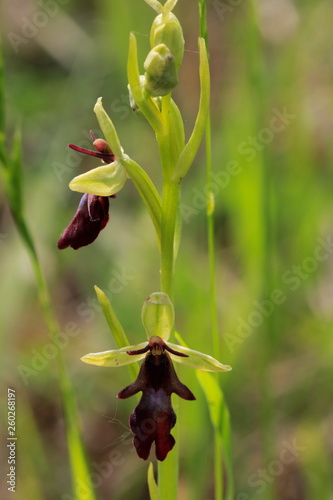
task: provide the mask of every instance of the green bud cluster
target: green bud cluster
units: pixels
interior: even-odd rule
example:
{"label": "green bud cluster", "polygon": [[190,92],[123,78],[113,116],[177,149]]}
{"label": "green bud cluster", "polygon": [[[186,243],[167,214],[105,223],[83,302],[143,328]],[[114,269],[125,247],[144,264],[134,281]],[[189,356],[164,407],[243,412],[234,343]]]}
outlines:
{"label": "green bud cluster", "polygon": [[145,79],[144,88],[154,97],[163,96],[169,94],[175,87],[178,83],[178,70],[182,62],[184,51],[184,40],[181,26],[177,18],[172,12],[166,10],[158,14],[152,24],[150,35],[150,40],[151,50],[147,56],[144,64],[145,74]]}

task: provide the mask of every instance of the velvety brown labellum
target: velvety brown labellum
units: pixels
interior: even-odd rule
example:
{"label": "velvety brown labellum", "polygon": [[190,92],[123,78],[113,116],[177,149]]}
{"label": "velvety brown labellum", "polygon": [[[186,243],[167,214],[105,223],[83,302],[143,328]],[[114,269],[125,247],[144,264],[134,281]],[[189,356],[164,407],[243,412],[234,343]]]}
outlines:
{"label": "velvety brown labellum", "polygon": [[109,198],[90,194],[84,194],[81,199],[79,206],[72,220],[58,241],[58,249],[64,249],[71,246],[74,250],[90,244],[95,240],[100,232],[105,226],[109,220],[109,216],[108,212],[109,208]]}
{"label": "velvety brown labellum", "polygon": [[176,422],[176,416],[172,407],[171,400],[171,394],[175,393],[184,399],[191,400],[195,400],[195,397],[189,389],[183,384],[179,380],[175,371],[169,354],[164,349],[158,354],[153,354],[148,352],[141,367],[138,377],[135,382],[118,393],[117,398],[127,398],[142,390],[142,396],[139,403],[130,416],[130,426],[134,436],[133,442],[139,457],[145,460],[148,459],[152,444],[155,440],[156,454],[156,458],[161,461],[165,459],[168,453],[173,447],[175,443],[175,439],[170,433]]}

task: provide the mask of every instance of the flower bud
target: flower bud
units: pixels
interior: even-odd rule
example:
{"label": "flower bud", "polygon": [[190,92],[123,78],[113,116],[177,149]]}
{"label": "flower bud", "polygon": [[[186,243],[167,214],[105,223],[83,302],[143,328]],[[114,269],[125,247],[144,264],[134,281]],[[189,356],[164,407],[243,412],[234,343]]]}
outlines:
{"label": "flower bud", "polygon": [[145,77],[145,88],[153,97],[168,95],[178,83],[178,75],[175,60],[169,48],[164,44],[159,44],[150,51],[144,63],[144,69],[146,70]]}
{"label": "flower bud", "polygon": [[160,292],[153,292],[144,302],[142,312],[142,322],[146,331],[148,340],[149,338],[158,336],[167,341],[174,323],[174,307],[167,294]]}
{"label": "flower bud", "polygon": [[98,151],[101,153],[110,155],[113,154],[111,149],[108,143],[104,139],[98,138],[96,139],[94,139],[93,144],[97,151]]}
{"label": "flower bud", "polygon": [[164,44],[168,47],[175,59],[177,69],[179,69],[183,58],[184,50],[184,41],[182,28],[177,18],[173,13],[169,12],[170,13],[159,14],[154,20],[151,28],[150,37],[150,43],[152,48],[159,44]]}

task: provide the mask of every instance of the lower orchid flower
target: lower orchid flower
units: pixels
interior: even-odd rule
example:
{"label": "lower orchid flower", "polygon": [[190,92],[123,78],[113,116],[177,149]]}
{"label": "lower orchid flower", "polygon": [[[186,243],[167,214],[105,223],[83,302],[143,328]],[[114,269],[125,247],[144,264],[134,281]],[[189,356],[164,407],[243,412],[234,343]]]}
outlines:
{"label": "lower orchid flower", "polygon": [[[142,390],[142,395],[140,401],[132,413],[129,420],[130,427],[134,435],[133,443],[140,458],[147,460],[149,456],[152,445],[155,441],[155,453],[158,460],[163,461],[174,446],[176,440],[170,433],[176,422],[176,417],[171,402],[171,395],[174,393],[186,400],[195,400],[193,393],[179,380],[172,363],[174,361],[196,369],[214,372],[225,372],[231,370],[230,366],[221,363],[209,355],[178,345],[168,342],[174,318],[173,307],[167,295],[160,292],[155,292],[144,303],[142,318],[149,340],[139,344],[108,351],[88,354],[81,358],[85,363],[108,367],[120,367],[144,359],[137,377],[134,382],[118,393],[117,398],[122,399],[129,398]],[[150,335],[153,331],[160,335]]]}
{"label": "lower orchid flower", "polygon": [[187,355],[172,349],[158,336],[152,336],[146,347],[137,351],[127,351],[128,356],[147,352],[136,381],[118,393],[117,397],[124,400],[142,390],[142,398],[130,417],[130,426],[134,436],[133,442],[139,457],[145,460],[148,458],[152,444],[155,440],[157,460],[163,461],[176,442],[170,432],[176,422],[176,416],[171,404],[171,394],[175,393],[184,399],[191,400],[196,399],[192,392],[179,380],[175,371],[170,357],[167,351],[172,352],[175,356],[188,357]]}

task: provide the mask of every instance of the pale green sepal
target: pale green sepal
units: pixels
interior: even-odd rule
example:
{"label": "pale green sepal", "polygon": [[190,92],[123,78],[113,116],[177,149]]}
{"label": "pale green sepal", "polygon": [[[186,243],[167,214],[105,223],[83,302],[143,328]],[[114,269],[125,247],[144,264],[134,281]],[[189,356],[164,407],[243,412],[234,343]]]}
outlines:
{"label": "pale green sepal", "polygon": [[170,336],[170,335],[174,322],[174,307],[168,295],[162,292],[154,292],[144,301],[141,318],[144,328],[145,328],[148,340],[153,336],[157,336],[161,338],[166,342]]}
{"label": "pale green sepal", "polygon": [[124,184],[127,179],[126,171],[120,161],[115,161],[112,163],[95,168],[76,177],[70,182],[69,186],[71,190],[83,193],[93,194],[99,196],[110,196],[120,191],[124,185]]}
{"label": "pale green sepal", "polygon": [[145,357],[145,353],[137,355],[131,355],[127,354],[127,351],[139,350],[148,345],[146,341],[139,344],[127,346],[120,349],[106,351],[94,353],[90,353],[81,357],[82,361],[88,364],[107,367],[115,367],[124,366],[132,363],[136,361],[139,361]]}
{"label": "pale green sepal", "polygon": [[155,479],[154,475],[153,464],[151,461],[148,468],[147,478],[148,486],[149,490],[150,500],[161,500],[161,499]]}
{"label": "pale green sepal", "polygon": [[106,112],[102,104],[102,99],[100,96],[97,101],[94,107],[94,111],[96,115],[99,124],[103,132],[104,136],[116,158],[121,158],[123,153],[123,152],[118,135],[112,121]]}
{"label": "pale green sepal", "polygon": [[[182,357],[169,353],[173,360],[179,363],[190,367],[195,369],[212,372],[226,372],[232,370],[231,366],[222,364],[217,360],[211,356],[188,348],[182,345],[175,344],[168,342],[168,345],[173,349],[180,352],[188,355],[188,357]],[[176,338],[180,340],[181,336],[176,332]]]}

